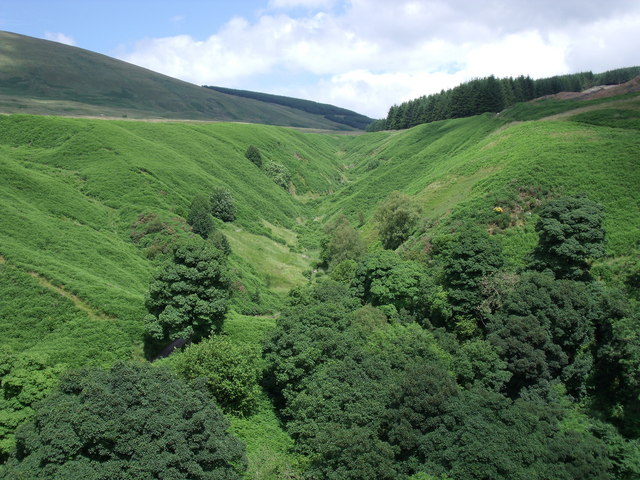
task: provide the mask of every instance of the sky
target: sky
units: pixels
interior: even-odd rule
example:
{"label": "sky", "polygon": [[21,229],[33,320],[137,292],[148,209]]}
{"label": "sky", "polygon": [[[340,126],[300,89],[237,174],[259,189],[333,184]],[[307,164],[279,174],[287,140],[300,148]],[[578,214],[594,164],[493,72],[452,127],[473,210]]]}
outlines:
{"label": "sky", "polygon": [[337,105],[377,118],[384,117],[391,105],[458,85],[464,81],[493,74],[499,77],[529,75],[534,78],[584,71],[598,72],[621,67],[640,65],[640,0],[419,0],[2,0],[0,7],[0,30],[61,42],[114,57],[199,85],[212,85],[292,96]]}

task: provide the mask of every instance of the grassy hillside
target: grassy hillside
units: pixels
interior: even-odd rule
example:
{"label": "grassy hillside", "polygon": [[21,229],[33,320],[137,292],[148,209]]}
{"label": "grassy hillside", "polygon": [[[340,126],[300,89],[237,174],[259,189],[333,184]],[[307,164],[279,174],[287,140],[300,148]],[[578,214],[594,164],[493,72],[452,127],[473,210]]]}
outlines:
{"label": "grassy hillside", "polygon": [[202,120],[235,121],[332,130],[353,130],[351,126],[300,109],[226,94],[181,81],[96,53],[58,43],[0,31],[0,113],[28,113],[50,115],[144,118],[172,118]]}
{"label": "grassy hillside", "polygon": [[[533,228],[536,219],[535,206],[546,199],[565,194],[585,193],[592,199],[604,205],[606,210],[607,250],[610,257],[632,258],[637,253],[640,227],[640,207],[637,200],[640,183],[640,136],[639,131],[640,97],[636,94],[608,100],[586,102],[577,110],[573,103],[556,102],[551,105],[529,105],[516,107],[520,118],[542,118],[540,108],[555,116],[540,120],[508,123],[508,115],[485,115],[422,125],[400,132],[382,132],[344,140],[342,155],[348,165],[351,182],[321,206],[328,218],[344,212],[355,222],[363,216],[369,220],[365,228],[371,241],[376,239],[375,223],[371,220],[378,203],[395,189],[413,195],[423,212],[423,222],[417,233],[423,232],[425,240],[454,227],[457,222],[476,221],[499,234],[515,263],[535,244],[536,238]],[[502,217],[493,210],[497,205],[504,209]]]}
{"label": "grassy hillside", "polygon": [[[78,315],[88,315],[78,305],[94,310],[122,330],[133,353],[139,347],[144,294],[150,277],[173,231],[186,236],[189,230],[184,219],[192,198],[224,185],[236,199],[238,218],[232,225],[219,223],[234,252],[230,260],[238,289],[248,296],[261,296],[266,311],[277,306],[277,295],[306,280],[304,273],[311,270],[315,252],[305,250],[322,224],[341,212],[361,222],[369,239],[376,241],[376,224],[372,217],[380,201],[396,189],[412,195],[423,210],[423,219],[415,239],[404,248],[414,248],[463,221],[476,221],[498,234],[516,264],[535,242],[536,205],[548,198],[569,193],[584,193],[606,207],[607,251],[610,258],[629,258],[637,252],[640,211],[637,195],[640,184],[638,119],[640,96],[587,105],[558,119],[508,123],[504,118],[488,115],[425,124],[403,132],[382,132],[355,137],[307,134],[275,127],[252,125],[161,123],[69,119],[22,116],[0,116],[0,198],[4,206],[0,220],[0,254],[16,275],[34,272],[41,281],[76,296],[82,303],[69,304]],[[258,146],[266,162],[280,162],[292,172],[290,192],[278,186],[243,155],[249,143]],[[299,241],[295,230],[307,232]]]}
{"label": "grassy hillside", "polygon": [[273,104],[288,106],[310,113],[323,115],[327,119],[359,129],[363,130],[374,121],[373,119],[346,109],[333,106],[312,101],[277,95],[212,86],[207,86],[207,88],[227,94],[245,98],[250,98]]}
{"label": "grassy hillside", "polygon": [[80,298],[100,313],[131,325],[129,343],[132,347],[140,343],[140,321],[144,314],[143,299],[154,264],[154,255],[162,250],[170,233],[188,231],[184,218],[192,198],[199,194],[207,194],[216,186],[225,185],[237,200],[238,220],[232,224],[220,225],[237,253],[230,258],[233,268],[249,290],[264,289],[267,284],[281,292],[305,280],[301,272],[309,267],[309,258],[297,250],[289,230],[308,216],[308,207],[275,183],[243,155],[248,144],[253,143],[260,148],[265,159],[286,165],[292,173],[292,187],[302,194],[319,194],[337,188],[338,161],[334,154],[337,139],[329,136],[316,136],[267,126],[218,124],[196,125],[165,123],[161,124],[19,116],[0,116],[0,198],[4,206],[0,221],[0,253],[7,263],[24,272],[33,272]]}

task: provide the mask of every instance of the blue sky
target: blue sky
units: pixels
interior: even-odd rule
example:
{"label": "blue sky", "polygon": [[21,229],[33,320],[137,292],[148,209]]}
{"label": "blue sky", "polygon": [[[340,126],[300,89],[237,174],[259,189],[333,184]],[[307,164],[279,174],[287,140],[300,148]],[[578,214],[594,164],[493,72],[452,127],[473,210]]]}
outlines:
{"label": "blue sky", "polygon": [[186,0],[178,1],[156,0],[2,0],[0,7],[0,29],[57,41],[109,55],[197,84],[217,85],[295,96],[342,106],[376,117],[383,117],[391,104],[449,88],[471,78],[493,74],[503,76],[524,74],[539,77],[586,70],[597,71],[640,64],[640,1],[630,0],[609,0],[605,3],[587,0],[281,0]]}

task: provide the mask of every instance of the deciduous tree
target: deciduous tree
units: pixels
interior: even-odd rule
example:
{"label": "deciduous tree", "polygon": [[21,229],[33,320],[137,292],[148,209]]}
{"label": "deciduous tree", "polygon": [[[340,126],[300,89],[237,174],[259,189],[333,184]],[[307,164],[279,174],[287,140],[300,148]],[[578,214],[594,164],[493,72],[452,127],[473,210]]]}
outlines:
{"label": "deciduous tree", "polygon": [[197,341],[207,336],[213,331],[220,331],[226,312],[230,294],[230,284],[226,269],[226,256],[206,241],[195,238],[181,242],[174,247],[172,259],[162,267],[151,282],[146,302],[149,313],[145,319],[148,334],[152,340],[161,344],[182,338]]}
{"label": "deciduous tree", "polygon": [[68,374],[62,381],[58,390],[39,405],[35,419],[17,432],[17,450],[5,467],[3,479],[41,479],[64,478],[136,480],[146,478],[212,480],[241,479],[247,464],[242,444],[228,433],[229,424],[217,406],[202,393],[191,389],[167,370],[143,364],[117,364],[109,370],[87,369]]}

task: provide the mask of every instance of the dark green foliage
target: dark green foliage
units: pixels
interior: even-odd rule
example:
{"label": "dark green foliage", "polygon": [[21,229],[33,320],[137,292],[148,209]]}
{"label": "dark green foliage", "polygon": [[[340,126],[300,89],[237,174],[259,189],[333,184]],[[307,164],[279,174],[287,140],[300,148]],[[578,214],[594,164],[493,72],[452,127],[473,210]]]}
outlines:
{"label": "dark green foliage", "polygon": [[330,280],[325,280],[312,287],[306,287],[292,291],[289,306],[277,321],[274,331],[264,350],[273,386],[286,400],[302,388],[302,383],[306,377],[310,376],[320,363],[345,354],[350,349],[350,341],[342,333],[349,325],[349,313],[359,306],[358,300],[352,297],[347,286]]}
{"label": "dark green foliage", "polygon": [[507,369],[508,365],[500,356],[498,351],[494,345],[482,339],[474,339],[469,341],[464,342],[455,353],[453,360],[453,368],[457,375],[458,383],[465,388],[469,389],[476,385],[498,392],[502,390],[505,385],[510,379],[512,375]]}
{"label": "dark green foliage", "polygon": [[263,102],[287,106],[296,109],[309,113],[322,115],[329,120],[358,129],[365,129],[373,120],[365,116],[349,110],[331,105],[300,99],[264,93],[233,89],[214,86],[207,86],[207,88],[221,92],[230,95],[259,100]]}
{"label": "dark green foliage", "polygon": [[431,456],[431,451],[424,448],[426,444],[424,435],[428,432],[439,427],[440,417],[445,412],[447,403],[451,401],[457,394],[457,386],[454,378],[450,375],[445,366],[438,362],[425,362],[422,358],[416,363],[405,364],[401,382],[392,392],[388,408],[384,415],[384,438],[398,449],[396,455],[397,461],[402,464],[405,470],[415,471]]}
{"label": "dark green foliage", "polygon": [[598,342],[595,354],[595,394],[608,416],[620,429],[624,434],[630,437],[640,438],[640,312],[630,306],[628,301],[617,292],[607,292],[602,296],[596,334]]}
{"label": "dark green foliage", "polygon": [[209,239],[213,245],[227,256],[231,254],[232,250],[228,240],[225,234],[221,231],[216,229],[210,236]]}
{"label": "dark green foliage", "polygon": [[[397,467],[394,463],[392,446],[379,438],[377,433],[384,413],[389,379],[392,373],[388,366],[379,362],[374,356],[362,356],[352,351],[342,360],[324,363],[311,377],[303,390],[293,398],[289,406],[293,419],[287,426],[303,452],[314,458],[311,467],[311,474],[321,478],[336,479],[379,478],[386,479],[397,478]],[[315,428],[309,428],[311,422]]]}
{"label": "dark green foliage", "polygon": [[485,298],[481,289],[482,283],[498,272],[504,264],[504,259],[499,243],[485,232],[478,229],[465,229],[457,234],[453,240],[443,247],[444,265],[444,285],[448,292],[448,296],[454,312],[457,316],[466,315],[481,319],[483,314],[481,306]]}
{"label": "dark green foliage", "polygon": [[227,432],[229,424],[216,406],[202,393],[191,389],[167,371],[142,364],[117,364],[109,370],[87,369],[68,374],[61,382],[59,390],[39,405],[34,421],[19,429],[17,436],[17,450],[6,466],[2,478],[19,479],[81,478],[89,480],[158,478],[163,479],[240,479],[246,467],[243,445]]}
{"label": "dark green foliage", "polygon": [[603,224],[604,216],[603,207],[583,196],[560,198],[550,202],[542,209],[536,228],[539,235],[539,242],[534,254],[536,262],[536,267],[540,269],[549,268],[560,278],[583,279],[587,278],[591,260],[596,259],[604,255],[604,231]]}
{"label": "dark green foliage", "polygon": [[291,174],[288,168],[284,165],[280,163],[276,162],[268,162],[264,168],[266,175],[272,179],[276,184],[285,189],[288,189],[291,181]]}
{"label": "dark green foliage", "polygon": [[425,433],[422,447],[429,454],[422,470],[435,473],[446,473],[457,480],[475,480],[481,478],[496,480],[529,480],[536,479],[573,480],[577,478],[605,480],[612,479],[609,473],[610,465],[605,445],[588,433],[560,430],[558,423],[561,413],[556,405],[537,400],[520,400],[513,402],[499,394],[481,389],[473,389],[461,393],[445,404],[445,413],[440,416],[437,429],[433,429]]}
{"label": "dark green foliage", "polygon": [[253,163],[258,167],[261,168],[263,164],[263,159],[261,154],[258,148],[253,145],[249,145],[245,153],[245,157]]}
{"label": "dark green foliage", "polygon": [[391,193],[388,198],[381,203],[376,213],[375,218],[379,225],[379,233],[380,239],[384,248],[393,250],[399,247],[409,236],[413,231],[420,217],[420,210],[415,204],[413,199],[407,195],[396,191]]}
{"label": "dark green foliage", "polygon": [[325,228],[326,237],[322,240],[320,257],[325,264],[330,268],[346,260],[358,260],[366,253],[366,244],[356,229],[351,224],[346,216],[342,215]]}
{"label": "dark green foliage", "polygon": [[429,307],[435,287],[426,274],[424,268],[416,262],[403,260],[394,252],[384,250],[367,255],[358,265],[352,284],[352,291],[366,303],[370,303],[375,306],[386,306],[387,311],[391,305],[391,310],[397,312],[404,310],[413,314],[423,314],[429,312]]}
{"label": "dark green foliage", "polygon": [[187,218],[187,222],[192,228],[193,232],[199,235],[204,239],[208,238],[209,235],[214,226],[211,216],[211,204],[208,198],[203,195],[199,195],[192,200]]}
{"label": "dark green foliage", "polygon": [[226,259],[224,254],[208,243],[196,238],[179,243],[173,250],[172,260],[165,264],[155,276],[150,285],[146,303],[149,314],[145,319],[147,332],[153,342],[165,344],[180,338],[197,341],[207,336],[213,331],[220,331],[227,309],[229,298],[229,282],[226,269]]}
{"label": "dark green foliage", "polygon": [[58,377],[65,369],[65,365],[50,366],[49,359],[43,355],[24,353],[19,355],[7,350],[0,350],[0,461],[4,461],[15,447],[15,429],[33,417],[35,413],[33,409],[34,404],[46,397],[58,382]]}
{"label": "dark green foliage", "polygon": [[208,391],[225,412],[231,412],[241,414],[249,414],[255,409],[259,390],[258,381],[261,371],[258,354],[255,349],[242,344],[237,344],[233,342],[226,336],[215,335],[199,343],[189,346],[180,354],[175,356],[171,363],[177,374],[190,382],[197,384],[198,380],[202,378],[206,380],[206,386]]}
{"label": "dark green foliage", "polygon": [[210,202],[211,214],[215,217],[225,222],[230,222],[236,220],[236,209],[234,200],[229,190],[223,187],[217,187],[212,193],[210,197]]}
{"label": "dark green foliage", "polygon": [[533,386],[541,382],[559,379],[564,382],[569,393],[577,397],[585,396],[588,377],[592,369],[593,360],[590,348],[594,340],[594,323],[600,320],[600,311],[597,306],[598,291],[580,282],[554,279],[552,275],[532,273],[523,276],[507,297],[503,306],[488,325],[488,340],[497,347],[502,358],[507,362],[509,370],[513,375],[508,384],[508,392],[515,397],[523,388]]}

